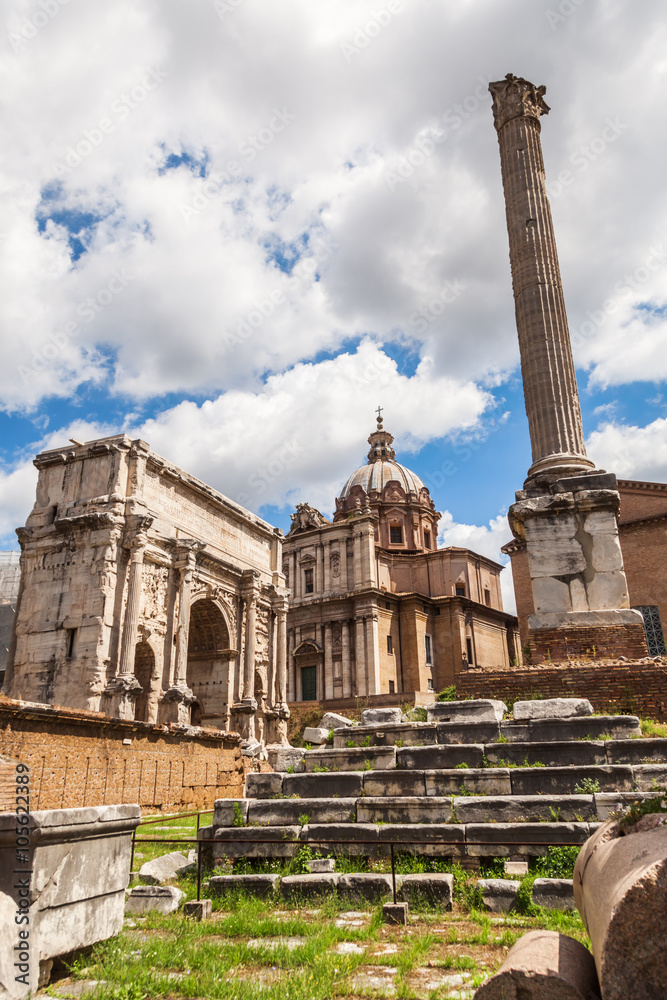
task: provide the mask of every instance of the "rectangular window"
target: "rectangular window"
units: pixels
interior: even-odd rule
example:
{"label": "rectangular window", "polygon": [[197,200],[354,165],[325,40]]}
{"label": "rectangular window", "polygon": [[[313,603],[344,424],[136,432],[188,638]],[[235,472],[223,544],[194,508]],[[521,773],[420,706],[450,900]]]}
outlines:
{"label": "rectangular window", "polygon": [[391,606],[390,602],[386,601],[384,603],[384,608],[387,610],[391,610]]}
{"label": "rectangular window", "polygon": [[456,596],[460,596],[465,597],[466,595],[465,589],[465,585],[461,584],[457,584],[455,590]]}
{"label": "rectangular window", "polygon": [[473,650],[472,641],[470,637],[466,638],[466,643],[468,662],[469,666],[473,666]]}
{"label": "rectangular window", "polygon": [[424,534],[424,544],[425,548],[430,549],[431,545],[431,535],[429,531],[425,531]]}
{"label": "rectangular window", "polygon": [[314,592],[314,573],[313,569],[306,569],[304,572],[304,584],[305,582],[304,591],[307,595]]}
{"label": "rectangular window", "polygon": [[77,628],[67,629],[66,646],[66,654],[67,658],[72,658],[75,653],[76,638]]}
{"label": "rectangular window", "polygon": [[390,525],[390,540],[391,544],[402,544],[403,540],[403,531],[402,526]]}
{"label": "rectangular window", "polygon": [[491,597],[490,592],[488,588],[487,587],[484,591],[485,604],[488,606],[491,606]]}
{"label": "rectangular window", "polygon": [[390,695],[395,693],[395,685],[394,681],[389,681],[389,691]]}
{"label": "rectangular window", "polygon": [[433,680],[430,676],[427,680],[427,684],[429,692],[434,690],[434,688]]}
{"label": "rectangular window", "polygon": [[312,701],[317,700],[317,683],[316,674],[317,670],[316,666],[301,667],[302,695],[302,701]]}
{"label": "rectangular window", "polygon": [[391,635],[387,635],[387,653],[389,654],[393,654],[393,640]]}
{"label": "rectangular window", "polygon": [[431,636],[426,633],[424,637],[425,643],[425,659],[427,665],[431,665],[433,661],[432,658],[432,645]]}

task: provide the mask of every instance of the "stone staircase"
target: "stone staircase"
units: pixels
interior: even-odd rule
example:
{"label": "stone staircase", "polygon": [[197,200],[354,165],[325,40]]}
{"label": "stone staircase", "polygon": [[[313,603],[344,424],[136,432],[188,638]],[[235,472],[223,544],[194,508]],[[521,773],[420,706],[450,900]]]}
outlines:
{"label": "stone staircase", "polygon": [[[343,855],[372,858],[387,857],[391,851],[455,860],[501,857],[517,860],[543,855],[551,845],[580,845],[614,812],[637,799],[654,793],[655,786],[667,784],[667,739],[643,739],[636,716],[592,716],[503,720],[496,702],[466,702],[431,706],[427,723],[382,722],[334,730],[333,748],[298,750],[287,748],[273,754],[274,773],[247,775],[244,800],[217,800],[212,826],[201,829],[200,837],[210,844],[214,858],[292,858],[303,844],[310,846],[313,855]],[[474,706],[486,711],[487,718],[475,717]]]}

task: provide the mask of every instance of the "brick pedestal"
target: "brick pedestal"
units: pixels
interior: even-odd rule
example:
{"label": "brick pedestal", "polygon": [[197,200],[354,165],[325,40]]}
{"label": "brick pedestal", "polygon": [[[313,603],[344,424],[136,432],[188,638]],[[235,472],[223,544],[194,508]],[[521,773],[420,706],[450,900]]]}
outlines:
{"label": "brick pedestal", "polygon": [[628,624],[592,626],[584,627],[560,627],[529,630],[529,643],[533,661],[537,662],[547,659],[557,661],[580,657],[615,658],[622,655],[632,660],[648,656],[644,629],[641,624]]}

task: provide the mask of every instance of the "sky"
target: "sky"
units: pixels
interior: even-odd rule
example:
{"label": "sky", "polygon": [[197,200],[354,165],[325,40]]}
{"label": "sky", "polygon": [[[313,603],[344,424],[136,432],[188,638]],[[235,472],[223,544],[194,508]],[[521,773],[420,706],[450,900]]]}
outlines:
{"label": "sky", "polygon": [[[664,180],[667,137],[667,10],[660,0],[297,0],[3,0],[1,80],[0,369],[0,549],[17,549],[15,527],[24,523],[35,498],[34,456],[39,450],[122,432],[146,440],[155,451],[287,531],[295,504],[305,500],[329,516],[342,484],[365,459],[378,405],[402,462],[423,478],[441,515],[439,545],[464,545],[505,563],[499,547],[511,538],[505,514],[531,463],[521,383],[498,149],[487,85],[511,72],[547,87],[542,143],[589,453],[598,466],[625,478],[667,480],[667,188]],[[506,608],[513,608],[509,568],[502,573]]]}

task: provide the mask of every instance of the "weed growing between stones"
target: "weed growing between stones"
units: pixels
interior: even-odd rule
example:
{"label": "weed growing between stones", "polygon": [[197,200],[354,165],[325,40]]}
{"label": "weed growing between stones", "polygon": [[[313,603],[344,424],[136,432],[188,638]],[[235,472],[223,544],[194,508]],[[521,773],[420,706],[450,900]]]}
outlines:
{"label": "weed growing between stones", "polygon": [[652,719],[646,718],[642,718],[640,721],[641,732],[643,737],[656,738],[667,738],[667,724],[659,723]]}
{"label": "weed growing between stones", "polygon": [[635,825],[642,817],[652,814],[656,814],[667,813],[667,789],[661,788],[661,794],[650,798],[633,802],[627,810],[616,814],[621,826],[626,828]]}
{"label": "weed growing between stones", "polygon": [[599,780],[591,777],[586,777],[576,784],[575,783],[574,792],[580,794],[595,794],[600,792],[600,787]]}

